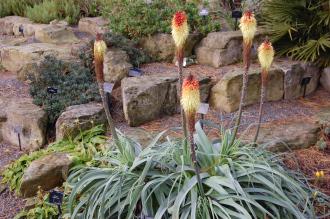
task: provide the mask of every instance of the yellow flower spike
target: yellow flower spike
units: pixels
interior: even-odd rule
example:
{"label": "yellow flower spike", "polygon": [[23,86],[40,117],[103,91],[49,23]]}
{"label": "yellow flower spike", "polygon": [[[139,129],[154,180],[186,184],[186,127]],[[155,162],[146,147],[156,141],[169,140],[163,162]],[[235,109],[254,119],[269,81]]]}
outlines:
{"label": "yellow flower spike", "polygon": [[243,35],[243,40],[245,44],[252,44],[252,41],[254,37],[257,27],[257,23],[253,13],[250,11],[246,11],[248,12],[244,12],[243,16],[241,17],[239,26],[241,31]]}
{"label": "yellow flower spike", "polygon": [[320,172],[320,177],[323,178],[324,176],[324,171],[322,169]]}
{"label": "yellow flower spike", "polygon": [[96,37],[96,39],[94,43],[94,56],[95,66],[95,70],[97,81],[98,82],[104,82],[104,78],[103,67],[104,58],[107,48],[106,44],[102,39],[102,35],[98,33]]}
{"label": "yellow flower spike", "polygon": [[185,113],[186,113],[187,117],[195,114],[197,111],[200,105],[200,98],[199,81],[195,79],[192,75],[190,75],[183,81],[182,90],[181,104],[183,108]]}
{"label": "yellow flower spike", "polygon": [[270,68],[274,58],[275,53],[272,45],[270,41],[266,40],[259,46],[258,51],[258,56],[259,62],[263,70],[268,71],[269,71]]}
{"label": "yellow flower spike", "polygon": [[315,175],[317,179],[321,177],[321,174],[318,170],[317,172],[316,170]]}
{"label": "yellow flower spike", "polygon": [[172,20],[172,36],[174,40],[175,44],[177,48],[183,48],[184,45],[188,37],[189,33],[189,29],[187,21],[187,16],[185,12],[183,11],[179,11],[175,13]]}

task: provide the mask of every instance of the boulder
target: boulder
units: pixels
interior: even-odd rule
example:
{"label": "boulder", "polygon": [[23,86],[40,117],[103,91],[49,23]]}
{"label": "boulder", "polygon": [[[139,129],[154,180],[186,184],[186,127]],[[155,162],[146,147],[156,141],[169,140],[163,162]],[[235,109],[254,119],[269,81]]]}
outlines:
{"label": "boulder", "polygon": [[[261,126],[257,142],[258,144],[267,149],[275,152],[286,151],[288,150],[305,148],[313,146],[319,138],[320,131],[320,127],[316,122],[303,119],[297,119],[299,120],[294,120],[282,122],[273,122],[261,125]],[[248,135],[243,137],[243,142],[252,143],[255,132],[253,131]]]}
{"label": "boulder", "polygon": [[24,174],[22,178],[22,182],[20,190],[20,194],[24,197],[30,197],[36,195],[39,185],[43,191],[47,191],[61,185],[66,180],[70,166],[73,163],[68,154],[62,153],[55,153],[36,160],[32,162],[29,166],[24,172]]}
{"label": "boulder", "polygon": [[34,36],[36,31],[46,27],[49,25],[45,24],[38,24],[32,23],[30,24],[28,23],[23,25],[23,35],[27,37],[32,36]]}
{"label": "boulder", "polygon": [[129,58],[126,52],[120,49],[114,48],[110,48],[104,58],[104,73],[105,81],[114,83],[119,82],[125,77],[128,75],[129,71],[133,66],[132,65],[129,61]]}
{"label": "boulder", "polygon": [[[210,103],[211,107],[227,112],[231,112],[235,111],[239,108],[242,85],[243,75],[244,69],[240,68],[234,68],[226,73],[223,77],[211,90],[210,99]],[[272,68],[269,73],[269,80],[268,82],[266,100],[269,101],[274,101],[283,99],[284,91],[283,81],[284,79],[284,73],[281,69],[277,68]],[[259,102],[260,98],[261,84],[261,79],[260,68],[256,67],[252,67],[249,72],[249,79],[246,98],[245,99],[245,106],[253,104]]]}
{"label": "boulder", "polygon": [[[148,75],[137,77],[124,78],[121,83],[123,102],[123,106],[125,117],[130,126],[137,126],[153,120],[165,115],[172,115],[177,112],[180,106],[178,96],[178,77],[176,73],[165,76],[161,76],[157,74]],[[200,82],[201,101],[206,102],[208,98],[211,85],[211,79],[206,77],[197,78]]]}
{"label": "boulder", "polygon": [[[196,55],[198,63],[208,65],[217,68],[221,66],[229,65],[235,63],[242,61],[242,43],[243,39],[241,31],[226,31],[224,32],[213,32],[208,34],[197,46],[195,50]],[[259,30],[256,34],[253,44],[251,56],[252,58],[256,58],[257,54],[257,49],[264,37],[265,33]]]}
{"label": "boulder", "polygon": [[25,29],[27,25],[31,25],[33,23],[28,19],[26,18],[16,23],[14,23],[13,28],[13,34],[16,36],[24,36],[24,29]]}
{"label": "boulder", "polygon": [[79,31],[84,32],[91,33],[89,34],[96,35],[97,33],[101,33],[103,34],[110,31],[109,30],[108,26],[110,22],[101,17],[84,17],[86,18],[82,18],[79,20],[78,27]]}
{"label": "boulder", "polygon": [[35,32],[35,38],[39,41],[43,43],[66,44],[64,43],[74,43],[79,42],[79,40],[75,35],[72,29],[69,27],[62,25],[48,25],[44,27],[36,29]]}
{"label": "boulder", "polygon": [[298,62],[291,61],[285,60],[286,61],[274,63],[274,66],[281,69],[284,73],[284,99],[295,99],[304,96],[304,86],[302,86],[302,82],[304,78],[310,78],[310,82],[306,85],[306,95],[310,94],[316,90],[318,86],[320,77],[320,68],[310,63]]}
{"label": "boulder", "polygon": [[[173,61],[175,53],[175,45],[172,37],[171,34],[159,33],[154,35],[147,37],[142,38],[139,43],[140,47],[142,47],[147,53],[149,55],[159,61],[164,61],[169,62]],[[201,38],[201,34],[190,34],[187,40],[187,44],[185,46],[185,57],[190,56],[195,45],[199,42]]]}
{"label": "boulder", "polygon": [[328,68],[324,68],[321,74],[321,78],[320,80],[321,84],[325,90],[328,90],[326,91],[330,92],[330,67],[326,67]]}
{"label": "boulder", "polygon": [[19,25],[29,23],[31,23],[31,21],[27,18],[22,17],[18,16],[6,16],[8,17],[0,18],[0,34],[13,35],[14,33],[14,24],[15,26],[15,32],[17,33],[16,29],[18,30]]}
{"label": "boulder", "polygon": [[3,140],[17,146],[19,145],[18,138],[18,132],[20,135],[21,145],[23,150],[28,151],[32,151],[37,150],[45,144],[46,140],[47,116],[45,112],[39,107],[33,104],[31,99],[27,98],[14,98],[9,100],[7,98],[6,103],[7,105],[2,108],[4,112],[2,116],[4,118],[2,123],[0,132]]}
{"label": "boulder", "polygon": [[70,137],[74,137],[82,131],[90,129],[96,125],[102,124],[106,124],[106,117],[104,112],[103,105],[99,103],[88,103],[86,104],[76,105],[67,107],[65,111],[61,114],[56,123],[56,140],[61,140]]}
{"label": "boulder", "polygon": [[163,115],[173,115],[177,110],[178,99],[177,90],[177,84],[178,78],[169,76],[168,77],[152,76],[142,76],[140,77],[124,78],[122,81],[122,88],[123,106],[125,117],[128,122],[129,126],[137,126],[154,119],[158,118]]}
{"label": "boulder", "polygon": [[0,57],[2,66],[7,70],[13,72],[18,72],[19,79],[25,80],[28,73],[27,70],[31,69],[31,66],[35,66],[39,64],[43,60],[45,56],[49,55],[53,55],[59,59],[66,61],[70,61],[77,60],[77,57],[73,57],[71,53],[71,47],[64,45],[57,45],[45,43],[33,43],[31,44],[25,44],[17,46],[7,46],[0,48]]}

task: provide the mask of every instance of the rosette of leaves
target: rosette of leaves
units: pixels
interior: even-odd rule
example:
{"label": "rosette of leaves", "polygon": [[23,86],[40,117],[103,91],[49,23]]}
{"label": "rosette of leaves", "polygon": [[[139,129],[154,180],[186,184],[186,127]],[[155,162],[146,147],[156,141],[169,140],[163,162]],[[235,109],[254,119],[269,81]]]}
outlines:
{"label": "rosette of leaves", "polygon": [[[67,204],[68,214],[71,218],[132,218],[142,216],[148,216],[156,219],[167,218],[295,218],[314,218],[315,214],[313,205],[312,190],[301,175],[286,170],[277,156],[269,152],[248,145],[240,146],[240,142],[236,140],[230,145],[231,134],[227,131],[221,131],[222,138],[215,143],[211,142],[198,123],[196,127],[197,160],[201,170],[202,185],[205,195],[200,194],[196,175],[190,159],[190,154],[182,145],[182,139],[172,139],[168,138],[164,141],[158,142],[164,132],[159,134],[144,150],[140,150],[141,146],[137,143],[120,134],[120,140],[125,152],[121,153],[115,149],[101,159],[109,163],[101,168],[82,168],[72,171],[68,179],[68,190],[70,191]],[[316,193],[325,200],[330,200],[327,196],[320,193]]]}
{"label": "rosette of leaves", "polygon": [[310,61],[324,67],[330,66],[330,2],[327,0],[292,0],[288,1],[282,0],[267,0],[262,3],[262,17],[264,20],[264,26],[272,35],[272,42],[273,40],[280,54],[285,54],[291,56],[297,60]]}

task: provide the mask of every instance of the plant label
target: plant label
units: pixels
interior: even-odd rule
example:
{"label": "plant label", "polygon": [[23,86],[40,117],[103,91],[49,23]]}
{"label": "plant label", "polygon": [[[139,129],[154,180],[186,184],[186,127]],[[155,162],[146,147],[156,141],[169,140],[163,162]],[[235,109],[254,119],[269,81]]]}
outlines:
{"label": "plant label", "polygon": [[23,130],[22,126],[18,126],[20,125],[16,126],[13,128],[13,129],[16,134],[22,134]]}
{"label": "plant label", "polygon": [[232,11],[232,18],[238,19],[242,17],[242,11],[237,10],[233,10],[235,11]]}
{"label": "plant label", "polygon": [[50,192],[49,198],[49,202],[53,204],[60,205],[62,204],[63,198],[63,192],[58,191],[54,190]]}
{"label": "plant label", "polygon": [[58,93],[58,89],[53,87],[48,87],[47,90],[48,93],[51,94],[57,94]]}
{"label": "plant label", "polygon": [[109,83],[105,82],[103,86],[104,86],[104,91],[107,93],[111,93],[113,89],[114,85],[113,83]]}
{"label": "plant label", "polygon": [[209,104],[205,103],[201,103],[197,113],[205,115],[208,113],[209,108]]}
{"label": "plant label", "polygon": [[131,77],[138,77],[142,75],[142,71],[140,69],[136,68],[133,68],[129,70],[129,74],[127,74]]}

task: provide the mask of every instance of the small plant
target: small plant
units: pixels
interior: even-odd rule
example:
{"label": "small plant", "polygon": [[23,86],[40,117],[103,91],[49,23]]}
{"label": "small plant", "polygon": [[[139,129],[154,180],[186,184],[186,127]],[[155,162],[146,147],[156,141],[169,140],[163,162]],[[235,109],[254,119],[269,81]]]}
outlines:
{"label": "small plant", "polygon": [[37,193],[36,202],[35,206],[32,209],[26,210],[21,211],[20,213],[16,215],[14,219],[55,219],[59,218],[59,213],[58,208],[56,205],[49,203],[49,194],[44,192],[39,186],[39,189]]}
{"label": "small plant", "polygon": [[[48,55],[41,63],[38,74],[36,75],[30,75],[29,78],[31,80],[30,93],[35,104],[43,107],[47,114],[49,119],[49,123],[51,126],[55,124],[56,120],[59,116],[68,106],[81,104],[101,100],[98,91],[97,84],[94,79],[91,70],[80,64],[70,63],[69,64]],[[58,92],[57,94],[49,94],[46,89],[50,87],[56,88]]]}
{"label": "small plant", "polygon": [[58,6],[56,2],[52,0],[46,0],[42,2],[42,3],[27,7],[26,12],[27,17],[33,21],[39,23],[47,23],[60,17],[59,10]]}

